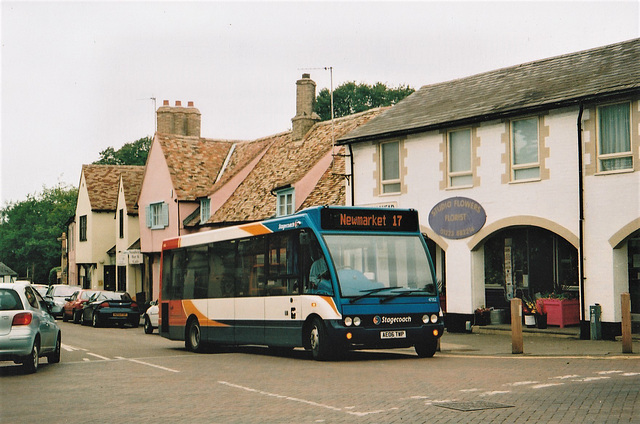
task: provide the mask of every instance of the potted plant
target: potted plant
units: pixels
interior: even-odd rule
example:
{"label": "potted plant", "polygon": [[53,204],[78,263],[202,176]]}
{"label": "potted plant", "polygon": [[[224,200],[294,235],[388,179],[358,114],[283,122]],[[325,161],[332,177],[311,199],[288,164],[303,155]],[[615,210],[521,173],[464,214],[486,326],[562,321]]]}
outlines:
{"label": "potted plant", "polygon": [[547,327],[547,314],[544,307],[544,303],[541,299],[537,299],[536,302],[536,311],[537,311],[535,315],[536,323],[536,327],[540,329],[546,329]]}
{"label": "potted plant", "polygon": [[535,303],[527,299],[523,299],[523,304],[524,324],[529,328],[534,328],[536,325],[535,315],[537,311]]}
{"label": "potted plant", "polygon": [[475,325],[484,326],[489,324],[490,322],[490,313],[492,308],[485,308],[484,305],[475,310],[474,314],[475,318]]}
{"label": "potted plant", "polygon": [[579,324],[580,320],[580,311],[579,300],[573,295],[569,293],[554,293],[556,292],[545,295],[541,300],[543,307],[547,315],[547,325],[557,325],[562,328],[568,325],[572,325]]}

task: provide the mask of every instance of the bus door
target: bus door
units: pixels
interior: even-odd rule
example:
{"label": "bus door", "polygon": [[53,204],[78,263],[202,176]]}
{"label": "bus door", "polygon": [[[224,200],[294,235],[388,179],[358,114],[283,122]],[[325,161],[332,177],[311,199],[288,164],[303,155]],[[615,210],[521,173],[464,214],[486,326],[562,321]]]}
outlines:
{"label": "bus door", "polygon": [[271,346],[299,346],[301,340],[300,333],[302,322],[302,315],[299,304],[299,298],[300,288],[303,283],[300,262],[300,254],[299,231],[288,231],[271,235],[268,239],[268,251],[264,290],[265,308],[265,343]]}
{"label": "bus door", "polygon": [[249,343],[264,344],[264,300],[263,296],[265,285],[264,273],[266,237],[262,236],[241,240],[238,244],[234,306],[234,336],[236,344],[245,344]]}

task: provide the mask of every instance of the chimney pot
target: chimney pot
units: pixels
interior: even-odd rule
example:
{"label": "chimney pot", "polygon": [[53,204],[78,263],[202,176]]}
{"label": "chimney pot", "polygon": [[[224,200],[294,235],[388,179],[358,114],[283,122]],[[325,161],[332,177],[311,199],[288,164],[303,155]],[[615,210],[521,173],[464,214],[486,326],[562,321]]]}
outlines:
{"label": "chimney pot", "polygon": [[303,73],[302,76],[302,78],[310,78],[310,74],[308,73]]}
{"label": "chimney pot", "polygon": [[194,106],[194,102],[193,101],[189,101],[188,103],[188,107],[192,107]]}
{"label": "chimney pot", "polygon": [[163,106],[169,106],[169,100],[163,100]]}
{"label": "chimney pot", "polygon": [[181,106],[181,101],[177,100],[176,102],[175,100],[175,106]]}

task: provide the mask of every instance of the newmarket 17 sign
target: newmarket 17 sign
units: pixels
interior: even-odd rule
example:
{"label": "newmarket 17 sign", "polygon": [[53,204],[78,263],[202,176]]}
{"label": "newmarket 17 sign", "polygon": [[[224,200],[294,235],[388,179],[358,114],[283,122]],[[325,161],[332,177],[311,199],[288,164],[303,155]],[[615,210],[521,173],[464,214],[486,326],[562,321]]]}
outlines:
{"label": "newmarket 17 sign", "polygon": [[429,223],[432,229],[440,236],[450,239],[461,239],[471,236],[479,231],[484,225],[486,221],[486,214],[482,206],[477,202],[471,199],[462,197],[453,197],[440,202],[433,207],[429,214]]}

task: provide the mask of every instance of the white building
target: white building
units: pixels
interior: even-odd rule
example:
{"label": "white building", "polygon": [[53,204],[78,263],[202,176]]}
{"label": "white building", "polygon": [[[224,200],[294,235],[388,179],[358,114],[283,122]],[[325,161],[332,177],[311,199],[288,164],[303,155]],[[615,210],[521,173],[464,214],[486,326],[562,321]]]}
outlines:
{"label": "white building", "polygon": [[447,325],[450,331],[462,330],[480,306],[506,308],[512,296],[534,299],[538,295],[552,292],[579,297],[582,335],[589,334],[589,305],[601,304],[603,337],[611,338],[620,333],[622,292],[631,292],[633,316],[640,321],[640,65],[640,38],[604,47],[515,66],[447,82],[425,86],[389,110],[339,140],[351,149],[353,196],[348,203],[356,205],[388,205],[419,210],[422,229],[431,241],[438,276],[446,290]]}

